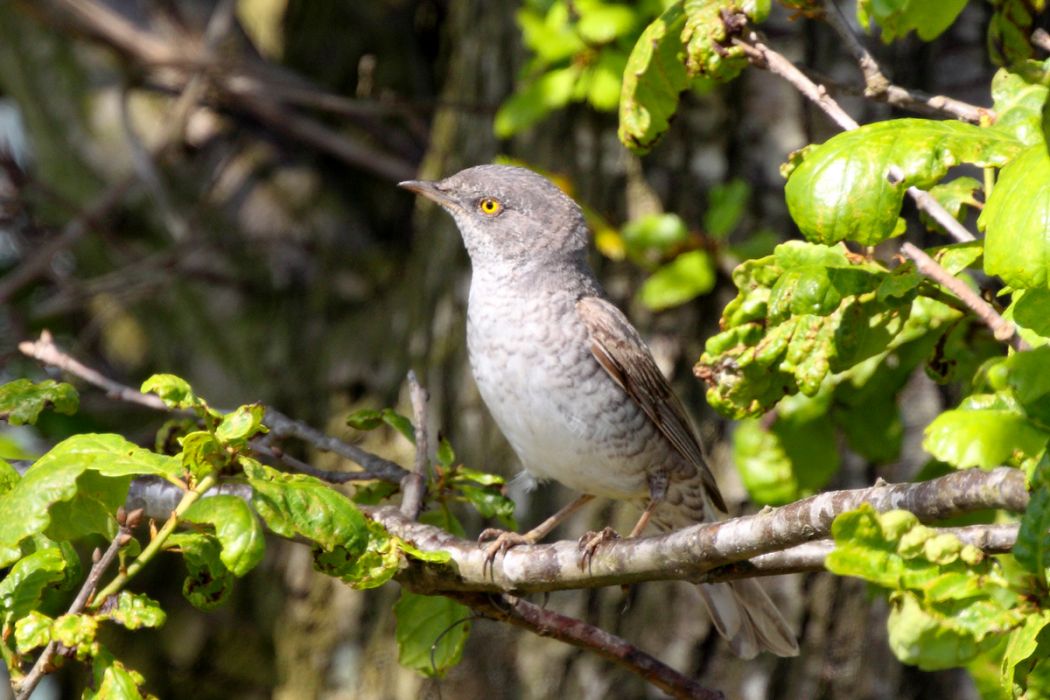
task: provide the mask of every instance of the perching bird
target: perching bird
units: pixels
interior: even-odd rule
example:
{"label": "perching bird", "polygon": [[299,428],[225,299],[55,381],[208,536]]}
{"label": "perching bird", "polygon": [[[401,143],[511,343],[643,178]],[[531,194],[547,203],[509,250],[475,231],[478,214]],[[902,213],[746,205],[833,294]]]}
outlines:
{"label": "perching bird", "polygon": [[[468,303],[467,334],[470,363],[482,398],[527,471],[540,480],[553,479],[585,495],[526,535],[503,534],[489,550],[491,556],[513,544],[538,541],[568,514],[595,495],[647,504],[633,537],[650,521],[665,531],[719,518],[726,508],[704,456],[697,432],[640,336],[621,311],[608,301],[586,260],[588,232],[580,207],[547,179],[524,168],[484,165],[470,168],[437,182],[409,181],[399,185],[433,200],[453,216],[471,259],[473,271]],[[796,637],[757,581],[746,579],[729,583],[703,584],[699,587],[715,625],[738,655],[750,659],[763,648],[781,656],[798,655]]]}

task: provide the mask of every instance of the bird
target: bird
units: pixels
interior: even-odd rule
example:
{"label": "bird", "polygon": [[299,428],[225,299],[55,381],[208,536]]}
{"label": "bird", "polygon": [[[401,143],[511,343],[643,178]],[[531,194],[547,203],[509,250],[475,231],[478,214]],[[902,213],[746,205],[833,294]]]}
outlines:
{"label": "bird", "polygon": [[[453,216],[473,267],[465,321],[469,361],[482,399],[527,472],[539,481],[555,480],[582,495],[525,535],[486,530],[481,538],[497,536],[487,550],[490,559],[513,545],[538,542],[567,516],[595,497],[630,501],[645,508],[630,536],[638,536],[650,521],[663,532],[724,518],[727,508],[707,463],[697,431],[637,330],[607,296],[588,263],[589,232],[580,206],[550,180],[524,167],[485,164],[467,168],[438,181],[409,180],[399,186],[433,201]],[[800,652],[795,635],[759,583],[752,578],[698,585],[714,625],[738,656],[753,659],[761,650],[792,657]],[[584,544],[591,554],[609,530]]]}

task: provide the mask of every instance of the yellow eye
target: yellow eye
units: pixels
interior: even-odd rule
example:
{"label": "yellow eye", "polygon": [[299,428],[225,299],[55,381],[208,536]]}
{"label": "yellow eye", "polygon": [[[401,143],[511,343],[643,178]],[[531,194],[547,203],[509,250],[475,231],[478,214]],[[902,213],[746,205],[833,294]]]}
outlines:
{"label": "yellow eye", "polygon": [[502,211],[503,207],[501,203],[497,200],[492,198],[482,198],[478,204],[478,209],[483,213],[489,216],[496,216]]}

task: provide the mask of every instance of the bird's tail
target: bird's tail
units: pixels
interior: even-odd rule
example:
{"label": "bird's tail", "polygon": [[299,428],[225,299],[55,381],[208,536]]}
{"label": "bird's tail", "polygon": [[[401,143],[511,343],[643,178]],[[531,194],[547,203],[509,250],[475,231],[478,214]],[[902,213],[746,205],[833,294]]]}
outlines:
{"label": "bird's tail", "polygon": [[719,633],[727,639],[733,652],[742,658],[751,659],[764,649],[778,656],[790,657],[799,655],[798,641],[791,629],[759,583],[753,579],[742,579],[725,583],[699,584],[699,590],[715,626]]}

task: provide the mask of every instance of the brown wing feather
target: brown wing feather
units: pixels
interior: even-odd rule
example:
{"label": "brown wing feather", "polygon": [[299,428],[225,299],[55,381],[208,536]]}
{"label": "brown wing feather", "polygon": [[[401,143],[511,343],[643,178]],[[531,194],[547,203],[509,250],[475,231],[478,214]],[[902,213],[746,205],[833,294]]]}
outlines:
{"label": "brown wing feather", "polygon": [[682,404],[657,366],[647,346],[622,312],[609,302],[597,297],[584,297],[577,302],[576,309],[589,332],[592,353],[609,375],[643,410],[678,452],[699,470],[708,494],[713,504],[723,512],[727,507],[707,466],[699,440]]}

